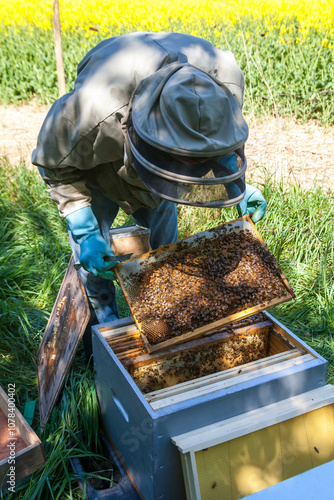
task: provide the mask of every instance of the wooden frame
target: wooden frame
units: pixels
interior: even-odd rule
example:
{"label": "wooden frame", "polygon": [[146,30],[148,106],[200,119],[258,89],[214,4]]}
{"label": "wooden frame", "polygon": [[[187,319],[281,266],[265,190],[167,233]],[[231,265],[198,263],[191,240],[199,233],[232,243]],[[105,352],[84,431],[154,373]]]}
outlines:
{"label": "wooden frame", "polygon": [[[239,328],[233,329],[233,332],[222,332],[208,336],[182,344],[176,345],[155,353],[136,356],[134,354],[137,349],[131,349],[131,339],[141,339],[140,334],[135,325],[133,329],[127,328],[125,336],[123,333],[123,340],[116,338],[110,339],[108,342],[110,346],[127,369],[132,370],[152,363],[152,362],[171,357],[181,352],[185,352],[200,346],[204,347],[214,343],[227,342],[237,336],[241,336],[249,332],[257,331],[266,332],[272,324],[269,320],[263,322]],[[118,355],[119,349],[129,346],[129,350],[120,356]],[[134,347],[138,346],[138,342],[134,342]]]}
{"label": "wooden frame", "polygon": [[[9,420],[9,422],[15,421],[15,431],[24,442],[26,446],[19,451],[15,452],[15,479],[16,481],[25,477],[41,467],[45,462],[45,458],[41,441],[30,426],[28,424],[16,407],[14,409],[15,418]],[[10,456],[8,452],[8,457],[0,460],[0,489],[6,489],[6,476],[10,466],[9,462]],[[0,386],[0,410],[6,417],[6,428],[8,428],[8,396]],[[8,435],[8,442],[12,441]]]}
{"label": "wooden frame", "polygon": [[288,399],[274,403],[269,405],[217,423],[172,438],[172,442],[179,450],[181,454],[181,459],[188,500],[200,500],[201,498],[196,459],[195,453],[238,438],[310,412],[334,403],[334,386],[327,385]]}
{"label": "wooden frame", "polygon": [[292,351],[242,365],[242,367],[236,367],[222,372],[179,384],[175,386],[150,393],[145,394],[146,399],[154,410],[159,410],[183,402],[188,401],[195,397],[203,397],[215,391],[223,389],[227,390],[238,384],[250,384],[260,377],[267,378],[293,369],[299,366],[314,360],[313,354],[306,354],[298,349]]}
{"label": "wooden frame", "polygon": [[[296,297],[285,275],[280,271],[279,276],[287,292],[286,295],[256,305],[196,329],[192,331],[164,341],[154,345],[150,343],[142,329],[141,321],[137,320],[135,311],[127,289],[126,281],[128,276],[132,273],[138,273],[140,262],[145,260],[154,262],[163,257],[163,255],[175,249],[179,246],[180,242],[176,242],[130,259],[124,263],[117,265],[115,269],[123,294],[129,306],[142,337],[148,353],[152,353],[157,352],[176,345],[203,337],[205,334],[213,332],[224,326],[260,312],[292,299]],[[238,231],[246,229],[250,230],[258,239],[262,245],[266,246],[251,219],[251,215],[247,215],[220,226],[229,230],[234,226]],[[197,234],[183,241],[195,244],[197,239],[206,234],[210,237],[211,233],[210,231]]]}
{"label": "wooden frame", "polygon": [[228,370],[236,366],[240,369],[241,365],[266,357],[269,333],[272,324],[269,320],[233,329],[174,346],[159,352],[150,354],[143,354],[144,348],[141,338],[135,337],[140,333],[125,334],[123,343],[119,337],[107,340],[109,345],[123,365],[131,375],[141,391],[145,393],[159,390],[198,378],[202,378],[210,373],[215,373]]}
{"label": "wooden frame", "polygon": [[78,346],[90,318],[89,304],[83,284],[74,266],[74,260],[72,255],[66,272],[45,330],[43,338],[39,346],[37,357],[37,375],[41,424],[45,426],[53,410],[63,386]]}

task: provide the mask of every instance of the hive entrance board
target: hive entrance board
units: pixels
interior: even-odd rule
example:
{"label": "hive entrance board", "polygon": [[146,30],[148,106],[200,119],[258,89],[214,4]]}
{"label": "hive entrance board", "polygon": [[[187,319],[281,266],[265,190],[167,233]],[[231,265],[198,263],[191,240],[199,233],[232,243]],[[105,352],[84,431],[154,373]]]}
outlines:
{"label": "hive entrance board", "polygon": [[273,255],[264,243],[251,220],[249,215],[231,222],[139,256],[117,266],[116,272],[123,291],[148,352],[160,351],[171,346],[199,338],[210,332],[218,331],[221,327],[269,308],[293,298],[294,294],[287,280],[280,269]]}

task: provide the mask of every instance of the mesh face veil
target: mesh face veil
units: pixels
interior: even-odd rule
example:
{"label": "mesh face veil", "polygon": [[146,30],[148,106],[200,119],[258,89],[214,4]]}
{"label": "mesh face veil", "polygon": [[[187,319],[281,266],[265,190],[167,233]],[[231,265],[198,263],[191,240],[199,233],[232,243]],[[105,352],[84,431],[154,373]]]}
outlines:
{"label": "mesh face veil", "polygon": [[162,68],[140,82],[134,91],[132,101],[132,110],[127,121],[128,140],[135,167],[145,185],[154,193],[173,202],[204,207],[227,207],[237,204],[243,199],[245,191],[244,175],[246,168],[246,162],[243,152],[243,146],[248,136],[248,126],[244,119],[240,108],[229,88],[211,75],[190,64],[174,62]]}
{"label": "mesh face veil", "polygon": [[[242,147],[226,155],[207,158],[185,157],[174,155],[161,150],[149,144],[140,137],[133,126],[132,118],[130,113],[127,124],[128,138],[134,166],[142,180],[149,190],[165,199],[178,203],[202,207],[212,207],[221,208],[235,205],[243,199],[245,192],[244,174],[247,167],[246,159]],[[226,161],[234,156],[236,161]],[[227,166],[233,164],[233,169]]]}

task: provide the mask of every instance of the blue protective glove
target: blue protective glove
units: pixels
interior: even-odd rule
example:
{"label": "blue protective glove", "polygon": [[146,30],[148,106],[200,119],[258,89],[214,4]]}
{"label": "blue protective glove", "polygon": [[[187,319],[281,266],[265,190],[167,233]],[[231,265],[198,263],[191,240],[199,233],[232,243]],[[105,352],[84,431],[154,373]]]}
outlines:
{"label": "blue protective glove", "polygon": [[252,221],[255,223],[261,220],[264,216],[266,212],[267,203],[260,190],[246,183],[246,190],[244,199],[237,205],[238,214],[241,216],[252,213]]}
{"label": "blue protective glove", "polygon": [[67,223],[80,247],[80,262],[86,271],[90,272],[97,276],[107,279],[114,279],[115,275],[111,269],[119,262],[106,262],[103,257],[115,255],[102,236],[100,232],[99,226],[91,207],[85,207],[66,216]]}

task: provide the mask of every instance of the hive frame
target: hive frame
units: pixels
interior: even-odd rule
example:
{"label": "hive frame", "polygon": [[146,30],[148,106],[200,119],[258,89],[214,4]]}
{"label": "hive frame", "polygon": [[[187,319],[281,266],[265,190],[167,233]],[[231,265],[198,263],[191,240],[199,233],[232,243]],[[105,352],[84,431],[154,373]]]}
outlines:
{"label": "hive frame", "polygon": [[[153,345],[149,341],[145,335],[141,330],[141,323],[137,319],[128,293],[126,289],[125,281],[129,270],[133,270],[136,265],[138,260],[153,259],[157,258],[168,250],[172,251],[179,246],[179,241],[138,256],[118,265],[114,268],[125,299],[129,306],[135,321],[142,336],[147,352],[152,353],[157,352],[176,345],[203,337],[206,333],[213,333],[224,326],[256,314],[270,308],[295,298],[295,295],[287,279],[281,270],[278,274],[287,292],[286,295],[264,302],[201,327],[189,332]],[[251,229],[262,245],[266,246],[263,240],[252,221],[250,215],[246,215],[222,225],[229,226],[241,223],[247,226],[243,229]],[[185,240],[190,242],[194,241],[205,233],[199,233]],[[135,266],[132,262],[136,262]]]}

